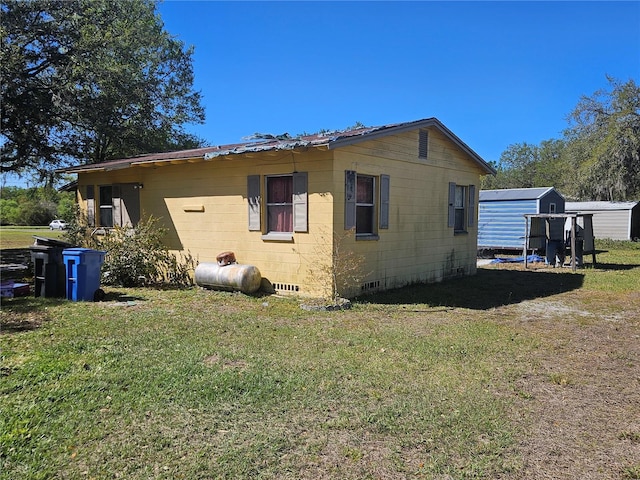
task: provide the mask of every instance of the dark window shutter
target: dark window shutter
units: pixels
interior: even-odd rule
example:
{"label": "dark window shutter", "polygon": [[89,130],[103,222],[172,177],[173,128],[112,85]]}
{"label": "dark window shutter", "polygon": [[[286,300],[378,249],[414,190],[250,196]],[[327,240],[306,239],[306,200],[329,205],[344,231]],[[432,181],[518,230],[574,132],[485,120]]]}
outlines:
{"label": "dark window shutter", "polygon": [[86,209],[87,221],[89,226],[95,226],[95,200],[94,185],[87,185],[86,190]]}
{"label": "dark window shutter", "polygon": [[293,174],[293,228],[294,232],[308,232],[308,194],[307,190],[308,178],[307,172],[298,172]]}
{"label": "dark window shutter", "polygon": [[348,170],[345,173],[345,230],[349,230],[356,227],[356,172]]}
{"label": "dark window shutter", "polygon": [[468,227],[474,227],[476,223],[476,203],[475,199],[476,195],[476,189],[475,185],[469,185],[468,190],[469,199],[468,204]]}
{"label": "dark window shutter", "polygon": [[390,186],[390,179],[389,175],[380,175],[380,212],[379,229],[389,229],[389,208]]}
{"label": "dark window shutter", "polygon": [[455,227],[455,199],[456,185],[453,181],[449,183],[448,200],[448,227]]}
{"label": "dark window shutter", "polygon": [[113,185],[112,192],[113,216],[113,226],[118,226],[122,227],[122,214],[121,193],[121,189],[120,185]]}
{"label": "dark window shutter", "polygon": [[426,159],[427,159],[428,153],[428,131],[426,130],[420,130],[419,133],[419,158]]}
{"label": "dark window shutter", "polygon": [[260,175],[251,175],[247,177],[248,217],[248,229],[251,231],[260,231],[261,229],[260,194]]}

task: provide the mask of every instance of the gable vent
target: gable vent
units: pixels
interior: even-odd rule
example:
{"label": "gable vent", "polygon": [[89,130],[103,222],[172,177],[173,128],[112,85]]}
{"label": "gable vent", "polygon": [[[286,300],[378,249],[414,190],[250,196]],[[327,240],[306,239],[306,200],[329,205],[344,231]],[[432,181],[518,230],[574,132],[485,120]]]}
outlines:
{"label": "gable vent", "polygon": [[419,158],[426,159],[428,154],[428,131],[425,129],[423,129],[419,131]]}

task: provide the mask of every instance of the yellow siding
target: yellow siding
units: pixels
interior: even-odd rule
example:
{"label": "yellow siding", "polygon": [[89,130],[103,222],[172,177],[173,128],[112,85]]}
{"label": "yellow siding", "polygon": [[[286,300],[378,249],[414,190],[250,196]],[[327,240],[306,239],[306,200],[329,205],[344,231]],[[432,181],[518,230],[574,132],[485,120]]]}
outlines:
{"label": "yellow siding", "polygon": [[370,141],[336,150],[334,178],[336,193],[334,229],[344,229],[344,170],[354,170],[361,174],[378,176],[384,174],[390,175],[390,208],[389,229],[378,231],[379,240],[353,240],[353,248],[366,257],[365,271],[370,273],[365,282],[387,289],[417,282],[431,282],[454,276],[476,273],[477,227],[467,227],[467,234],[454,234],[453,229],[447,226],[448,204],[448,183],[454,182],[460,185],[476,185],[476,206],[479,187],[480,169],[455,146],[436,130],[429,130],[429,154],[426,160],[418,159],[418,131]]}
{"label": "yellow siding", "polygon": [[[364,272],[370,272],[364,281],[373,289],[387,289],[417,282],[438,281],[448,277],[476,273],[477,227],[468,227],[466,234],[454,235],[453,228],[447,227],[448,197],[448,182],[476,186],[476,211],[481,169],[438,130],[430,130],[428,159],[418,159],[418,130],[366,141],[332,150],[311,148],[303,152],[275,152],[232,155],[207,161],[184,161],[150,164],[112,171],[80,174],[78,192],[80,205],[85,205],[86,184],[94,184],[97,212],[99,185],[122,183],[141,183],[140,206],[143,218],[150,215],[159,218],[169,231],[165,243],[175,252],[188,252],[201,262],[214,262],[217,255],[224,251],[233,251],[239,263],[255,265],[270,283],[298,289],[293,292],[303,296],[316,296],[330,292],[330,280],[327,276],[333,235],[344,235],[344,170],[378,177],[385,174],[390,176],[390,204],[389,229],[378,231],[379,239],[363,241],[351,238],[347,241],[355,252],[365,256]],[[264,229],[264,175],[289,174],[295,172],[308,172],[308,233],[294,233],[292,242],[263,240],[261,232],[248,230],[247,176],[260,174],[262,182],[262,224]],[[361,291],[357,284],[351,294]]]}
{"label": "yellow siding", "polygon": [[[161,166],[134,167],[123,170],[81,175],[79,189],[81,205],[87,182],[95,185],[98,198],[98,185],[137,182],[144,184],[140,194],[140,204],[143,217],[154,215],[168,230],[166,242],[170,250],[188,252],[201,262],[214,262],[217,255],[224,251],[233,251],[239,263],[255,265],[269,282],[299,287],[299,295],[321,295],[322,282],[310,283],[310,269],[316,278],[322,264],[330,260],[325,254],[328,250],[318,245],[326,238],[330,238],[330,232],[325,233],[332,222],[333,211],[331,152],[312,150],[303,154],[280,151],[277,156],[264,154],[251,156],[241,155],[193,164],[186,162]],[[247,175],[291,174],[295,171],[308,172],[308,233],[294,233],[292,242],[266,241],[261,238],[262,232],[248,231]]]}

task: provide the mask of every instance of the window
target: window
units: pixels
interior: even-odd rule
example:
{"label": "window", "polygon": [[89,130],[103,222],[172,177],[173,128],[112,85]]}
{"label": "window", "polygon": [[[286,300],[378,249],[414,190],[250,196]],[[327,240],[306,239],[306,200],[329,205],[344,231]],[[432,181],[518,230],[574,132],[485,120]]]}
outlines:
{"label": "window", "polygon": [[262,178],[259,174],[247,176],[248,221],[248,227],[250,231],[263,231],[263,215],[266,222],[265,240],[292,240],[292,235],[284,236],[277,234],[290,234],[294,232],[304,232],[308,231],[307,172],[296,172],[292,174],[265,176],[264,181],[266,204],[265,212],[261,212],[261,198]]}
{"label": "window", "polygon": [[356,234],[374,234],[375,228],[375,221],[374,186],[375,184],[374,177],[368,176],[356,175]]}
{"label": "window", "polygon": [[384,229],[389,228],[389,190],[390,184],[388,175],[381,175],[380,177],[358,174],[354,171],[345,171],[345,229],[355,228],[357,237],[376,236],[377,228]]}
{"label": "window", "polygon": [[[143,187],[138,183],[105,185],[99,186],[99,191],[98,195],[99,205],[98,219],[100,227],[109,228],[116,226],[126,226],[135,227],[139,223],[141,214],[140,203],[140,189]],[[92,218],[95,217],[94,209],[93,186],[87,186],[87,211],[88,221],[92,223]]]}
{"label": "window", "polygon": [[110,186],[99,186],[99,225],[102,227],[114,227],[113,218],[113,187],[109,185]]}
{"label": "window", "polygon": [[465,231],[465,220],[466,204],[465,200],[466,194],[466,187],[462,186],[456,185],[455,190],[455,198],[454,202],[455,214],[455,220],[454,229],[457,231]]}
{"label": "window", "polygon": [[551,214],[555,214],[556,212],[556,204],[554,203],[550,203],[549,208],[549,213]]}
{"label": "window", "polygon": [[293,178],[290,174],[286,176],[279,176],[267,177],[266,182],[267,204],[267,232],[293,232]]}
{"label": "window", "polygon": [[463,186],[452,182],[449,185],[449,197],[448,226],[454,228],[454,232],[466,232],[468,227],[475,226],[476,218],[475,206],[476,200],[475,198],[476,194],[474,185]]}

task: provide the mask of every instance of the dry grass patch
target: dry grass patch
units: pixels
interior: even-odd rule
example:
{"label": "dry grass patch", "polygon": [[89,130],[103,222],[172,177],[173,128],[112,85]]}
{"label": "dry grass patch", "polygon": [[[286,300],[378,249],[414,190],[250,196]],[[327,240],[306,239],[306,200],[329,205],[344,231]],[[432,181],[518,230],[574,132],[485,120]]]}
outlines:
{"label": "dry grass patch", "polygon": [[[359,300],[348,312],[305,312],[294,298],[256,297],[200,290],[107,290],[107,303],[78,303],[28,298],[2,300],[2,382],[0,386],[0,479],[54,478],[325,479],[400,478],[443,479],[487,478],[522,479],[636,479],[640,470],[640,323],[640,269],[625,256],[618,269],[585,269],[575,274],[562,269],[523,272],[516,267],[482,268],[477,276],[434,285],[416,286]],[[21,322],[31,322],[33,329],[10,328]]]}
{"label": "dry grass patch", "polygon": [[[634,478],[624,476],[640,465],[640,444],[632,442],[625,432],[640,432],[640,301],[633,294],[606,294],[583,291],[558,296],[549,307],[538,301],[505,308],[518,311],[507,323],[521,330],[523,334],[541,339],[539,347],[530,352],[529,369],[515,384],[521,400],[516,402],[513,417],[518,420],[525,432],[519,448],[524,460],[524,466],[517,478],[565,478],[602,479]],[[522,315],[522,311],[541,312]]]}

